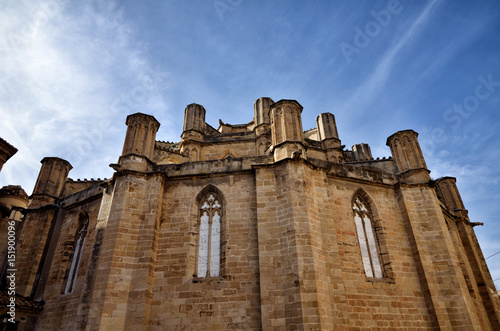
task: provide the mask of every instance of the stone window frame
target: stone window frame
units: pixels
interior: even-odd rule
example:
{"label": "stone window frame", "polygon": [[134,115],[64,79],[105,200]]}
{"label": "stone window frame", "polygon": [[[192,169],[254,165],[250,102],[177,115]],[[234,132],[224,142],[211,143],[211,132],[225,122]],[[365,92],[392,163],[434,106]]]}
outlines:
{"label": "stone window frame", "polygon": [[[358,189],[353,195],[351,202],[352,219],[354,222],[355,214],[353,206],[357,198],[361,198],[368,210],[370,218],[379,261],[382,273],[382,277],[371,277],[366,274],[367,281],[381,281],[390,283],[394,283],[394,276],[387,244],[386,233],[382,225],[383,222],[377,209],[375,202],[367,192],[362,189]],[[360,244],[357,227],[355,224],[356,231],[356,235],[358,238],[358,246]],[[363,271],[365,267],[363,263]]]}
{"label": "stone window frame", "polygon": [[[209,184],[202,189],[198,194],[195,201],[196,210],[195,235],[194,241],[195,243],[194,265],[193,276],[193,281],[196,282],[205,280],[218,279],[224,278],[225,274],[226,249],[227,245],[226,230],[226,201],[223,193],[216,186]],[[218,276],[209,276],[210,271],[208,267],[207,272],[207,276],[202,276],[198,275],[199,251],[200,229],[203,203],[210,194],[214,194],[218,199],[221,206],[219,209],[221,213],[220,224],[219,258],[219,272]]]}
{"label": "stone window frame", "polygon": [[70,236],[72,239],[65,241],[67,242],[65,246],[69,246],[70,254],[68,261],[72,261],[67,266],[62,284],[61,294],[69,294],[73,293],[77,278],[80,265],[82,262],[83,250],[84,250],[87,237],[90,219],[88,213],[85,211],[81,211],[78,217],[78,226],[74,234]]}

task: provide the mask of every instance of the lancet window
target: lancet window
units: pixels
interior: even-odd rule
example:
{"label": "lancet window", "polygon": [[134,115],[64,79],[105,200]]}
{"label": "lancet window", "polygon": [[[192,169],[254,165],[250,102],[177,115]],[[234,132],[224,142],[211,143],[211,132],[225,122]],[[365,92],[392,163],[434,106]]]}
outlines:
{"label": "lancet window", "polygon": [[197,268],[197,277],[216,277],[220,275],[220,257],[221,235],[221,228],[222,208],[220,200],[215,193],[209,193],[201,202],[200,212],[199,229],[198,263]]}
{"label": "lancet window", "polygon": [[367,277],[376,278],[383,278],[382,265],[381,267],[380,259],[377,247],[377,240],[375,232],[374,232],[372,215],[367,204],[361,196],[357,196],[354,200],[352,205],[357,233],[362,259],[364,270]]}
{"label": "lancet window", "polygon": [[79,227],[76,233],[74,243],[74,250],[69,271],[67,278],[66,284],[64,290],[64,294],[73,292],[74,287],[77,276],[80,263],[85,242],[87,232],[88,228],[88,215],[81,215],[80,218]]}

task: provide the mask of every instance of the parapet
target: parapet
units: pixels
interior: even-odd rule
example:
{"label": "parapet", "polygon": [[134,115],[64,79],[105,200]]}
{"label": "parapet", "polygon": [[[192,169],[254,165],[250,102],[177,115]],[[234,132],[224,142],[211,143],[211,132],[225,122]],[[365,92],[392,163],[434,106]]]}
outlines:
{"label": "parapet", "polygon": [[316,116],[316,127],[304,132],[302,125],[302,115],[303,107],[295,100],[281,100],[274,102],[270,97],[261,97],[254,101],[254,116],[250,122],[242,124],[228,124],[219,119],[219,128],[215,129],[205,121],[206,111],[202,105],[194,103],[187,105],[185,109],[181,141],[168,143],[154,140],[159,124],[154,117],[140,113],[131,115],[127,119],[128,130],[123,154],[120,160],[118,169],[149,171],[160,165],[179,164],[190,162],[200,162],[224,159],[228,157],[241,158],[266,157],[268,162],[275,162],[289,158],[297,160],[301,159],[328,164],[360,163],[352,167],[378,168],[406,183],[429,183],[430,177],[417,139],[418,135],[414,130],[405,130],[397,132],[387,139],[387,144],[391,149],[393,159],[384,157],[374,159],[369,145],[365,143],[355,144],[351,150],[346,150],[339,137],[335,116],[327,111]]}
{"label": "parapet", "polygon": [[108,180],[106,178],[102,179],[101,178],[93,179],[95,178],[86,179],[88,178],[74,180],[70,178],[68,178],[65,183],[64,188],[62,195],[63,196],[65,197],[83,190],[95,185],[104,183],[104,182]]}

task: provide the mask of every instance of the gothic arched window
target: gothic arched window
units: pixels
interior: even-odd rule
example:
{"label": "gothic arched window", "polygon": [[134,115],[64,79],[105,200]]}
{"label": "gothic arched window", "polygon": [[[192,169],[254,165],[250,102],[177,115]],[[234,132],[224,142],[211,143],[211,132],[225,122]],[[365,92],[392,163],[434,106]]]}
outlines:
{"label": "gothic arched window", "polygon": [[221,228],[222,208],[220,200],[215,193],[208,193],[201,202],[200,212],[198,257],[197,274],[198,277],[217,277],[220,273],[220,262]]}
{"label": "gothic arched window", "polygon": [[354,200],[352,205],[354,217],[361,253],[364,269],[367,277],[376,278],[383,278],[383,274],[378,251],[376,238],[373,227],[373,219],[370,211],[368,205],[361,196],[357,196]]}
{"label": "gothic arched window", "polygon": [[79,222],[79,227],[76,233],[74,241],[74,250],[65,287],[63,294],[71,293],[73,291],[79,267],[81,259],[86,237],[88,226],[89,219],[88,215],[81,214]]}

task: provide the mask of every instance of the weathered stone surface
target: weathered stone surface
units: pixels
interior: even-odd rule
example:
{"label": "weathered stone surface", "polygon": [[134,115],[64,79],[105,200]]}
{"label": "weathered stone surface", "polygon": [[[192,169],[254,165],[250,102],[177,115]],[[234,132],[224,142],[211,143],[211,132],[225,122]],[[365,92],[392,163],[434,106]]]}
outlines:
{"label": "weathered stone surface", "polygon": [[[31,203],[25,211],[24,223],[18,245],[21,294],[46,301],[37,321],[37,329],[92,330],[291,330],[428,329],[495,330],[500,328],[499,300],[464,205],[452,176],[431,182],[415,131],[399,131],[387,139],[394,158],[373,158],[368,144],[358,144],[348,151],[341,144],[333,114],[324,113],[317,117],[317,128],[302,132],[301,105],[291,99],[274,103],[270,98],[260,98],[254,104],[254,120],[244,124],[233,125],[221,122],[217,130],[205,122],[205,108],[193,103],[186,108],[183,132],[179,143],[154,141],[159,124],[151,115],[139,114],[128,116],[124,148],[112,179],[85,181],[66,180],[70,165],[58,159],[45,160]],[[208,217],[202,204],[208,193],[217,197],[219,227],[214,230],[220,243],[216,256],[219,274],[215,278],[198,275],[201,218]],[[78,233],[83,217],[88,217],[88,228],[80,259],[75,260]],[[364,200],[366,211],[365,229],[356,225],[353,203]],[[73,291],[64,291],[74,261],[79,261]],[[364,257],[368,256],[368,265],[379,263],[381,274],[370,273]],[[360,245],[366,238],[374,245]]]}

